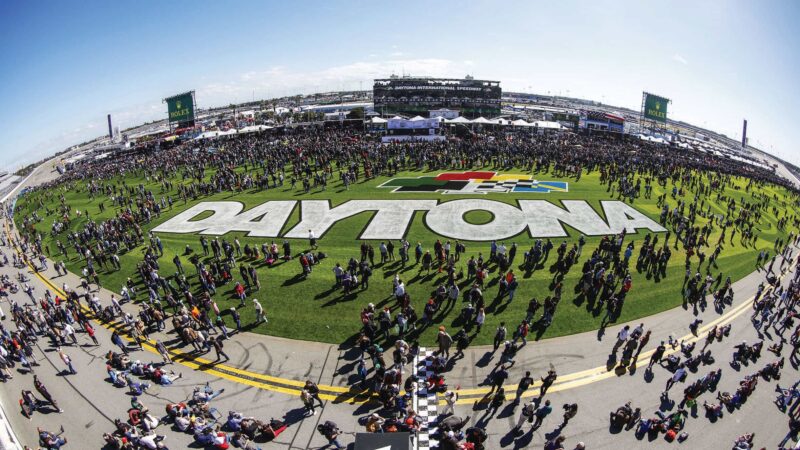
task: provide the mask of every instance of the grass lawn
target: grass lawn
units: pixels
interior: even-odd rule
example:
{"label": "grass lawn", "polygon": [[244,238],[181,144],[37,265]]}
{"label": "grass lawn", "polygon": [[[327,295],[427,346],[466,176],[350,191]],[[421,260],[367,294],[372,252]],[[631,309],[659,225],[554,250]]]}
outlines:
{"label": "grass lawn", "polygon": [[[268,267],[256,261],[241,261],[257,267],[263,289],[248,295],[248,307],[240,310],[244,324],[252,322],[254,314],[250,299],[259,298],[267,313],[270,323],[250,329],[255,332],[291,338],[336,343],[341,343],[357,335],[360,328],[359,311],[369,302],[379,305],[391,302],[392,278],[399,271],[420,317],[431,292],[447,278],[445,273],[418,274],[419,266],[414,266],[413,248],[418,240],[430,251],[437,237],[424,224],[424,212],[416,212],[406,237],[411,243],[411,264],[401,270],[399,261],[375,266],[369,289],[344,298],[334,284],[333,266],[338,262],[345,266],[349,258],[359,256],[359,234],[374,213],[365,212],[338,222],[320,239],[320,250],[328,255],[306,280],[299,279],[300,267],[297,259]],[[543,199],[557,203],[561,199],[585,200],[602,214],[599,201],[613,199],[600,182],[598,172],[589,172],[578,181],[554,177],[550,174],[537,174],[536,179],[569,182],[569,192],[469,195],[394,193],[377,186],[391,178],[381,177],[352,185],[346,192],[336,176],[325,192],[302,193],[300,182],[293,192],[288,187],[236,194],[225,192],[184,204],[173,191],[162,194],[174,197],[175,205],[149,224],[141,224],[145,232],[198,202],[236,200],[249,208],[270,200],[330,200],[332,207],[351,199],[434,199],[445,201],[469,198],[480,198],[516,204],[517,199]],[[490,343],[497,325],[504,320],[510,329],[524,317],[528,300],[534,296],[541,300],[548,295],[553,275],[549,269],[556,258],[555,247],[544,268],[529,274],[518,268],[533,240],[526,232],[505,241],[509,248],[513,241],[519,246],[513,269],[519,278],[519,286],[513,303],[492,304],[498,289],[494,281],[484,291],[487,307],[487,317],[484,329],[473,341],[473,345]],[[683,248],[674,251],[664,280],[647,279],[646,274],[635,273],[635,261],[647,230],[626,237],[626,242],[634,241],[637,245],[632,258],[633,285],[617,322],[629,321],[681,305],[685,254]],[[36,226],[52,253],[58,252],[54,241],[59,238],[69,247],[65,233],[53,237],[49,231],[57,215],[46,216],[44,205],[55,211],[62,193],[71,209],[72,229],[80,229],[88,218],[76,216],[75,210],[88,211],[93,220],[109,219],[118,212],[107,198],[90,200],[83,182],[75,186],[27,194],[19,200],[15,217],[19,226],[23,217],[36,210],[43,219]],[[601,237],[589,237],[580,260],[565,277],[563,297],[552,325],[543,333],[544,338],[598,329],[603,315],[600,311],[588,311],[585,303],[576,301],[573,289],[581,275],[581,266],[599,243]],[[787,213],[782,209],[765,211],[759,225],[756,247],[741,247],[738,232],[734,245],[726,244],[718,260],[719,272],[736,280],[752,272],[759,249],[768,249],[772,255],[775,239],[785,235],[777,229],[777,219]],[[187,244],[202,255],[198,235],[159,233],[166,251],[160,261],[162,275],[174,274],[173,255],[180,254],[190,281],[196,284],[193,266],[183,254]],[[100,274],[104,286],[118,292],[129,275],[139,282],[135,269],[143,254],[144,246],[120,256],[123,270]],[[735,179],[737,189],[730,187],[724,192],[738,201],[754,201],[753,193],[764,192],[779,199],[773,204],[784,206],[790,197],[784,189],[771,186],[757,187],[748,194],[743,190],[747,180]],[[655,183],[652,199],[637,199],[633,206],[658,222],[660,211],[655,199],[665,191]],[[439,323],[452,328],[463,306],[460,302],[443,308],[437,318]],[[128,175],[124,180],[130,187],[141,183],[160,200],[161,184],[139,175]],[[466,252],[460,263],[466,273],[466,260],[480,252],[488,259],[489,242],[465,242]],[[215,298],[221,308],[238,305],[233,293],[233,282],[219,287]],[[229,233],[223,237],[230,242],[237,236],[242,244],[260,245],[273,239],[245,237],[243,233]],[[465,221],[480,225],[492,220],[491,214],[483,210],[466,214]],[[76,256],[74,248],[69,248],[71,259],[65,262],[71,272],[80,273],[84,266]],[[433,326],[421,333],[419,341],[425,345],[434,343],[435,331]],[[281,234],[292,228],[299,220],[299,204],[287,222]],[[723,214],[726,206],[716,203],[717,192],[705,200],[718,213]],[[307,239],[291,240],[293,254],[306,249]],[[717,228],[711,235],[712,247],[705,252],[710,255],[721,231]],[[571,236],[565,239],[570,245],[578,239],[578,232],[566,227]],[[393,177],[416,177],[422,173],[402,172]],[[688,190],[682,199],[691,202],[695,194]],[[490,280],[497,280],[496,267],[491,266]],[[98,204],[105,199],[106,211],[101,214]],[[667,201],[671,209],[677,204],[668,194]],[[697,225],[702,226],[707,220],[698,216]],[[372,242],[379,262],[378,242]],[[563,239],[554,237],[556,249]],[[147,296],[140,291],[139,300]],[[282,238],[274,238],[280,246]],[[676,239],[673,231],[670,244]],[[665,188],[671,192],[671,182]]]}

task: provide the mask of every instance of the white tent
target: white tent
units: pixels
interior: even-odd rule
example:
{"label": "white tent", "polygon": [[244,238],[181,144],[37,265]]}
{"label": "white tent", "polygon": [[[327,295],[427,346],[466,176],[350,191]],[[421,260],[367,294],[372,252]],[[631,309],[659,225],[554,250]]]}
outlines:
{"label": "white tent", "polygon": [[378,117],[373,117],[370,121],[371,123],[376,124],[383,124],[388,123],[388,120]]}
{"label": "white tent", "polygon": [[533,124],[527,122],[523,119],[518,119],[511,122],[511,125],[516,126],[533,126]]}
{"label": "white tent", "polygon": [[471,123],[476,124],[493,124],[493,122],[483,117],[479,117],[479,118],[472,120]]}
{"label": "white tent", "polygon": [[446,118],[445,123],[452,124],[467,124],[471,123],[471,121],[463,116],[460,116],[454,119],[447,119]]}
{"label": "white tent", "polygon": [[408,120],[412,121],[416,121],[427,120],[419,115],[412,118]]}

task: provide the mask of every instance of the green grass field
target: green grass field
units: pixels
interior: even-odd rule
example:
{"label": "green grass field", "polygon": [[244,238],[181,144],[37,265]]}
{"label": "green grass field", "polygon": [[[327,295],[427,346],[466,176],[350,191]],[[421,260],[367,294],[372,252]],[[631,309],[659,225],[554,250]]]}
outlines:
{"label": "green grass field", "polygon": [[[420,276],[414,264],[413,247],[418,240],[430,251],[437,237],[424,224],[424,212],[416,212],[406,237],[411,243],[411,264],[400,270],[399,261],[376,266],[368,290],[343,298],[340,290],[334,289],[333,265],[359,255],[358,235],[373,213],[362,213],[336,223],[320,241],[320,250],[329,255],[306,280],[299,280],[300,266],[296,259],[267,267],[253,261],[242,260],[258,268],[262,289],[248,296],[248,307],[241,310],[243,322],[250,323],[255,315],[249,299],[259,298],[270,321],[250,331],[297,339],[341,343],[357,334],[360,328],[359,312],[369,301],[381,306],[389,300],[396,271],[405,280],[415,308],[421,317],[424,304],[434,289],[447,278],[445,273]],[[443,201],[467,198],[480,198],[512,203],[519,199],[543,199],[557,203],[563,199],[586,200],[599,212],[599,201],[612,199],[599,182],[599,172],[590,172],[577,182],[573,179],[560,179],[549,174],[536,174],[537,179],[569,182],[569,193],[461,195],[394,193],[376,187],[390,178],[382,177],[353,185],[346,192],[336,176],[326,191],[303,194],[300,185],[292,192],[289,187],[236,194],[225,192],[183,204],[174,191],[163,193],[174,198],[175,206],[142,228],[147,231],[197,202],[235,200],[249,208],[268,200],[330,200],[332,207],[349,199],[436,199]],[[548,270],[556,257],[554,249],[545,267],[528,276],[517,267],[533,240],[524,233],[506,241],[507,245],[516,242],[519,247],[513,270],[518,274],[519,288],[512,303],[492,304],[498,288],[493,282],[484,292],[488,308],[485,328],[472,344],[490,344],[496,326],[503,320],[512,327],[524,317],[528,300],[533,296],[541,300],[548,295],[553,274]],[[637,243],[632,262],[633,286],[617,322],[625,322],[678,306],[682,303],[681,288],[685,255],[683,248],[674,251],[665,278],[660,280],[647,279],[646,275],[635,272],[634,265],[645,230],[625,239]],[[22,218],[36,210],[43,219],[36,226],[52,253],[56,253],[55,239],[60,239],[67,245],[65,234],[50,236],[50,228],[57,215],[45,216],[45,207],[55,210],[62,192],[71,209],[72,229],[81,228],[88,218],[74,214],[76,210],[88,211],[93,221],[112,217],[117,211],[106,198],[90,200],[83,183],[70,187],[28,194],[19,200],[15,217],[19,226]],[[553,322],[542,337],[555,337],[599,328],[602,314],[588,311],[586,305],[575,302],[574,288],[580,276],[581,265],[599,243],[600,237],[588,238],[581,260],[564,279],[564,296]],[[777,228],[777,219],[787,213],[781,210],[766,212],[759,224],[758,239],[755,247],[742,248],[738,233],[734,245],[726,244],[718,262],[720,272],[736,280],[753,271],[757,253],[762,248],[772,251],[776,238],[784,236]],[[160,233],[166,251],[160,261],[162,275],[174,273],[173,256],[180,253],[187,275],[194,275],[194,269],[183,254],[187,244],[202,255],[198,236]],[[118,292],[129,275],[138,279],[135,269],[143,254],[144,246],[121,256],[123,270],[100,274],[103,286]],[[764,192],[777,198],[775,205],[786,205],[789,195],[782,187],[757,187],[749,193],[744,191],[745,179],[736,179],[734,183],[740,189],[727,188],[725,194],[735,199],[751,201],[754,193]],[[665,191],[655,183],[652,199],[636,199],[634,207],[657,221],[660,211],[655,199]],[[219,287],[215,298],[221,309],[239,304],[232,291],[233,283]],[[467,252],[461,263],[466,273],[466,260],[481,251],[486,258],[489,253],[489,242],[465,242]],[[130,187],[143,183],[160,200],[160,183],[130,174],[124,180]],[[439,313],[440,324],[452,327],[463,305],[457,304]],[[241,233],[229,233],[223,237],[230,242],[237,236],[243,244],[260,245],[273,239],[250,238]],[[479,224],[491,220],[491,213],[473,211],[464,217],[468,222]],[[80,273],[84,265],[70,248],[71,259],[65,263],[72,272]],[[420,343],[433,344],[435,326],[421,333]],[[706,200],[715,212],[722,214],[726,208],[716,203],[716,192]],[[291,240],[294,254],[308,247],[307,239]],[[292,228],[299,220],[299,206],[287,222],[283,232]],[[566,227],[571,236],[566,239],[570,245],[578,239],[577,231]],[[695,194],[688,189],[683,199],[690,203]],[[714,245],[720,232],[717,227],[709,240]],[[98,204],[105,199],[106,211],[100,214]],[[496,267],[491,267],[490,280],[497,279]],[[423,174],[406,172],[395,176],[418,176]],[[671,209],[677,202],[668,195],[668,203]],[[702,226],[707,220],[699,216],[697,225]],[[563,239],[553,238],[556,248]],[[379,242],[373,242],[377,255]],[[147,296],[140,292],[139,301]],[[671,181],[665,188],[672,190]]]}

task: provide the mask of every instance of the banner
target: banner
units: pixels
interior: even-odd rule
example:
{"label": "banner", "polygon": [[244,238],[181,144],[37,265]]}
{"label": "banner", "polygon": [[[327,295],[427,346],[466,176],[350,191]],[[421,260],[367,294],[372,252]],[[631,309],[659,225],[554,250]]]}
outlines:
{"label": "banner", "polygon": [[189,92],[165,99],[168,105],[168,112],[169,122],[186,122],[194,120],[194,113],[193,96],[191,92]]}
{"label": "banner", "polygon": [[643,115],[645,119],[666,123],[667,121],[667,106],[670,100],[668,99],[645,92],[644,108]]}

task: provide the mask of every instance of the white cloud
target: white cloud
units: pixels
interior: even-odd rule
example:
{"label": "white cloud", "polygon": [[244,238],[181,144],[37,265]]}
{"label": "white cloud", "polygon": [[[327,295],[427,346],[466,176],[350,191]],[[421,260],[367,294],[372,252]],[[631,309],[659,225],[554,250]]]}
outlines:
{"label": "white cloud", "polygon": [[682,64],[684,65],[688,65],[688,61],[681,55],[677,53],[673,55],[672,60]]}

